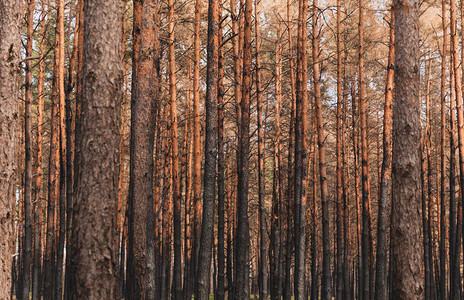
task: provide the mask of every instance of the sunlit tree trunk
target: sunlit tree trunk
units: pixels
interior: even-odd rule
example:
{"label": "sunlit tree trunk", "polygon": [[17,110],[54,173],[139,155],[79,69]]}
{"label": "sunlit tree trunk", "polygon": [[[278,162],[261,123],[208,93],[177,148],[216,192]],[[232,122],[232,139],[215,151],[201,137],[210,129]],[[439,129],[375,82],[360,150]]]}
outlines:
{"label": "sunlit tree trunk", "polygon": [[383,131],[383,157],[380,176],[378,213],[376,266],[375,289],[375,298],[387,300],[387,251],[388,247],[387,236],[387,220],[389,196],[389,192],[391,169],[391,155],[392,125],[393,86],[394,72],[394,61],[395,57],[394,46],[394,16],[393,11],[391,13],[388,63],[387,67],[384,110]]}
{"label": "sunlit tree trunk", "polygon": [[44,90],[45,64],[43,59],[45,44],[45,38],[46,4],[44,1],[41,8],[40,24],[39,57],[40,55],[37,89],[37,131],[36,168],[35,188],[34,221],[34,243],[33,247],[34,251],[32,277],[32,299],[37,300],[41,298],[41,289],[42,265],[41,261],[42,255],[42,226],[44,217],[43,210],[43,199],[44,195],[43,186],[43,169],[42,165],[43,161],[43,131],[44,115]]}
{"label": "sunlit tree trunk", "polygon": [[313,45],[312,49],[313,65],[314,86],[315,104],[315,113],[317,137],[317,142],[319,153],[319,170],[322,212],[322,240],[323,252],[322,275],[322,299],[331,299],[332,296],[331,261],[330,230],[329,205],[327,179],[326,160],[324,143],[325,139],[323,126],[321,85],[320,78],[320,59],[318,15],[319,9],[317,5],[317,0],[313,0],[313,8],[312,25],[313,37],[312,41]]}

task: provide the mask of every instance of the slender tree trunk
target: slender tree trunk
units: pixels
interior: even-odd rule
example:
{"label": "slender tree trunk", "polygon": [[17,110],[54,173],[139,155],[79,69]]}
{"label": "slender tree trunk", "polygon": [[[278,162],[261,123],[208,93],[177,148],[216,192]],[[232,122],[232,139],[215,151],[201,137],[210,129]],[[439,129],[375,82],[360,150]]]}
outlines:
{"label": "slender tree trunk", "polygon": [[314,142],[312,146],[313,157],[313,161],[312,178],[312,199],[311,206],[312,216],[311,220],[312,225],[310,250],[311,254],[311,292],[310,299],[315,300],[319,299],[318,276],[318,262],[317,247],[318,243],[317,228],[318,210],[317,205],[317,175],[316,143]]}
{"label": "slender tree trunk", "polygon": [[370,215],[369,211],[370,203],[370,191],[369,168],[369,163],[367,123],[367,106],[365,92],[364,69],[364,0],[359,0],[359,13],[358,34],[359,38],[358,67],[359,108],[361,137],[361,164],[362,200],[362,228],[361,257],[362,261],[361,265],[362,275],[362,299],[366,300],[369,299],[370,293],[370,280],[373,279],[373,274],[370,274],[370,266],[372,258],[370,256],[370,246],[372,241],[370,239]]}
{"label": "slender tree trunk", "polygon": [[171,155],[172,163],[171,168],[172,180],[173,222],[174,252],[173,286],[173,299],[181,300],[182,294],[182,250],[181,246],[182,242],[181,213],[180,183],[179,176],[178,140],[177,104],[176,70],[175,47],[175,11],[174,0],[169,0],[168,4],[169,8],[168,19],[169,45],[169,91],[171,114],[170,112],[171,132]]}
{"label": "slender tree trunk", "polygon": [[[288,174],[287,179],[287,201],[286,208],[287,220],[286,224],[285,259],[285,274],[283,292],[284,299],[289,299],[291,296],[291,279],[293,246],[293,213],[291,213],[294,206],[294,166],[294,151],[295,130],[294,126],[291,126],[289,135],[290,137],[288,147],[288,153],[287,170]],[[294,64],[293,43],[293,38],[291,28],[292,22],[290,14],[290,0],[287,0],[287,13],[289,58],[289,67],[291,90],[291,107],[290,124],[295,124],[296,115],[296,72]]]}
{"label": "slender tree trunk", "polygon": [[459,295],[459,278],[456,270],[460,268],[456,266],[456,257],[455,253],[457,234],[456,234],[458,222],[457,223],[456,198],[456,170],[455,166],[456,162],[455,132],[456,116],[455,118],[456,109],[454,82],[453,58],[451,55],[450,60],[450,130],[450,172],[449,176],[450,204],[450,216],[449,214],[450,230],[449,244],[450,252],[450,298],[452,299]]}
{"label": "slender tree trunk", "polygon": [[[32,71],[31,60],[25,61],[25,97],[24,130],[24,154],[25,158],[24,171],[24,224],[24,242],[22,246],[22,282],[21,284],[22,288],[21,295],[17,295],[17,298],[25,299],[29,299],[29,295],[31,279],[32,249],[32,199],[32,146],[31,142],[32,136],[31,111],[31,104],[33,96],[32,87]],[[35,0],[29,0],[27,10],[27,37],[25,53],[26,58],[32,56],[33,31],[34,30],[33,23]]]}
{"label": "slender tree trunk", "polygon": [[275,135],[274,158],[273,194],[272,205],[271,231],[270,250],[271,255],[269,257],[270,261],[271,279],[271,299],[276,300],[281,298],[281,291],[280,287],[282,283],[280,271],[280,263],[279,259],[280,255],[281,242],[280,238],[281,234],[280,230],[282,222],[280,209],[282,197],[282,178],[281,163],[282,159],[281,132],[281,124],[282,88],[282,22],[279,22],[276,45],[275,56],[275,112]]}
{"label": "slender tree trunk", "polygon": [[[222,47],[223,33],[222,23],[219,19],[218,46],[219,44],[218,55],[218,85],[217,89],[218,93],[217,99],[218,105],[218,165],[217,184],[218,190],[217,211],[218,215],[217,240],[217,286],[215,290],[215,299],[221,300],[225,300],[225,216],[225,167],[226,165],[224,149],[224,111],[225,107],[224,96],[225,92],[224,87],[224,56]],[[219,6],[218,11],[219,9],[218,15],[222,17],[222,6]]]}
{"label": "slender tree trunk", "polygon": [[44,195],[43,186],[43,170],[42,166],[43,160],[43,139],[44,107],[44,88],[45,64],[43,58],[44,54],[45,40],[46,3],[44,1],[41,8],[40,25],[39,56],[40,55],[38,78],[37,99],[37,139],[36,165],[35,192],[34,217],[34,251],[32,276],[32,299],[37,300],[41,299],[41,289],[42,267],[41,261],[42,255],[42,226],[44,217],[43,212],[43,199]]}
{"label": "slender tree trunk", "polygon": [[201,230],[201,235],[195,291],[195,296],[199,299],[208,299],[209,295],[208,285],[210,272],[212,252],[213,240],[214,205],[216,196],[216,177],[217,141],[218,113],[217,111],[218,87],[218,63],[219,17],[218,13],[219,7],[219,2],[215,0],[210,0],[208,12],[208,34],[207,57],[207,91],[205,107],[206,110],[205,145],[204,194],[203,199],[203,212]]}
{"label": "slender tree trunk", "polygon": [[426,183],[425,172],[426,174],[424,147],[424,137],[422,137],[421,142],[420,156],[421,162],[421,188],[422,210],[422,216],[423,238],[423,252],[424,256],[425,276],[425,299],[430,299],[431,294],[430,290],[431,282],[430,258],[429,235],[428,229],[429,231],[427,216],[427,204]]}
{"label": "slender tree trunk", "polygon": [[51,124],[49,166],[48,199],[47,210],[47,225],[46,242],[44,258],[44,298],[49,299],[54,299],[55,293],[56,279],[55,275],[56,267],[56,247],[55,243],[56,235],[55,233],[56,225],[55,217],[57,200],[59,200],[59,189],[60,179],[59,175],[60,169],[60,157],[59,136],[60,130],[59,123],[59,96],[57,92],[58,87],[59,49],[59,38],[56,34],[55,41],[55,54],[53,72],[53,78],[51,100]]}
{"label": "slender tree trunk", "polygon": [[393,8],[395,16],[395,73],[394,77],[395,91],[395,103],[393,117],[392,197],[392,222],[391,226],[392,252],[392,299],[422,299],[424,287],[421,280],[422,272],[423,254],[419,251],[421,242],[421,227],[419,215],[420,209],[420,195],[419,191],[420,183],[420,110],[418,93],[419,89],[419,32],[418,28],[419,12],[419,2],[415,0],[404,1],[394,0]]}
{"label": "slender tree trunk", "polygon": [[393,11],[391,11],[389,48],[387,72],[386,77],[384,112],[383,129],[383,157],[380,176],[378,213],[376,266],[375,299],[382,299],[387,300],[387,251],[388,247],[387,243],[387,218],[389,203],[389,192],[391,169],[392,114],[393,96],[394,62],[395,57],[394,42],[394,16]]}
{"label": "slender tree trunk", "polygon": [[[446,242],[447,238],[446,223],[445,216],[446,218],[445,195],[446,166],[445,155],[446,131],[446,66],[448,42],[447,35],[446,12],[446,5],[444,0],[442,2],[442,20],[443,38],[441,66],[441,90],[440,94],[441,110],[441,132],[440,155],[440,237],[440,278],[439,299],[446,299],[448,292],[446,263]],[[451,262],[451,256],[448,261]],[[448,237],[451,238],[451,233]]]}
{"label": "slender tree trunk", "polygon": [[58,246],[57,251],[55,280],[56,284],[54,289],[56,299],[61,299],[62,295],[62,281],[64,253],[64,246],[66,231],[66,151],[66,133],[65,90],[64,86],[65,58],[64,45],[65,41],[64,22],[64,0],[58,0],[58,15],[56,32],[59,38],[58,45],[58,55],[57,84],[59,100],[59,128],[60,138],[59,143],[60,147],[59,166],[60,173],[59,188],[59,214],[57,224],[57,242]]}
{"label": "slender tree trunk", "polygon": [[337,157],[336,168],[336,209],[337,213],[336,220],[336,251],[337,249],[336,258],[337,265],[336,272],[336,284],[335,299],[342,299],[343,291],[343,282],[342,271],[344,247],[343,238],[344,235],[343,230],[343,185],[344,185],[342,171],[342,147],[341,142],[342,134],[342,103],[343,99],[342,92],[342,60],[341,37],[341,0],[337,0],[337,14],[336,18],[337,22],[336,31],[337,55],[337,97],[336,120],[336,153]]}
{"label": "slender tree trunk", "polygon": [[[72,223],[74,174],[73,164],[74,166],[75,142],[75,121],[75,115],[73,115],[73,107],[71,99],[71,94],[75,85],[75,73],[77,65],[78,46],[79,38],[79,24],[81,15],[78,10],[76,13],[76,25],[74,29],[74,35],[71,58],[69,62],[68,73],[65,86],[65,100],[66,122],[66,204],[66,229],[65,233],[66,245],[68,249],[72,231],[71,229]],[[63,286],[64,286],[62,293],[67,300],[68,294],[67,288],[70,284],[70,265],[69,252],[66,258],[64,269],[65,270]]]}
{"label": "slender tree trunk", "polygon": [[331,264],[330,228],[329,213],[329,205],[327,181],[326,160],[324,143],[325,139],[322,116],[322,101],[320,77],[320,60],[319,37],[318,13],[317,0],[313,0],[313,41],[312,39],[313,47],[312,51],[313,59],[314,93],[315,95],[315,111],[317,138],[317,142],[319,151],[319,163],[322,215],[322,229],[323,254],[322,295],[322,299],[331,299],[332,295]]}
{"label": "slender tree trunk", "polygon": [[295,262],[294,285],[294,291],[295,299],[305,299],[305,259],[306,249],[305,245],[306,201],[307,147],[307,76],[306,35],[307,4],[305,0],[299,0],[299,6],[298,38],[297,47],[297,70],[296,93],[296,108],[295,131],[295,167],[294,186],[295,190],[294,195],[294,224]]}
{"label": "slender tree trunk", "polygon": [[194,96],[193,111],[194,115],[193,138],[193,146],[194,150],[193,163],[193,206],[194,204],[193,238],[192,269],[191,273],[192,277],[187,297],[190,300],[194,285],[194,279],[197,275],[198,259],[200,245],[201,227],[201,179],[202,170],[201,166],[202,162],[201,146],[200,142],[201,138],[200,103],[200,61],[201,57],[200,52],[201,41],[200,37],[201,21],[201,0],[195,0],[194,42],[194,66],[193,89]]}
{"label": "slender tree trunk", "polygon": [[237,217],[236,262],[236,272],[237,276],[235,280],[234,293],[234,299],[247,299],[249,296],[249,275],[250,263],[249,259],[250,253],[249,249],[250,245],[248,213],[249,168],[250,136],[249,127],[250,129],[250,106],[251,84],[251,52],[252,0],[245,0],[245,8],[243,50],[243,78],[242,95],[240,105],[241,110],[240,115],[239,155],[238,166],[238,183],[237,188],[238,194]]}
{"label": "slender tree trunk", "polygon": [[[82,111],[83,71],[83,56],[84,48],[83,44],[84,36],[84,0],[78,0],[77,9],[80,16],[78,25],[77,34],[76,73],[76,87],[75,100],[73,124],[72,127],[74,131],[74,145],[80,145],[81,141],[81,129],[79,125],[81,123],[82,115]],[[68,241],[69,241],[70,247],[67,248],[67,256],[69,260],[66,265],[66,278],[65,295],[66,299],[74,299],[72,294],[76,287],[76,283],[73,279],[75,275],[76,267],[73,259],[76,255],[77,248],[72,246],[71,244],[74,240],[72,226],[71,226],[71,230]],[[76,149],[74,149],[73,176],[73,187],[72,212],[69,217],[72,218],[69,223],[73,224],[75,217],[73,216],[74,210],[74,205],[76,201],[75,194],[76,194],[77,178],[76,174],[79,174],[80,164]]]}
{"label": "slender tree trunk", "polygon": [[260,232],[259,236],[260,246],[259,283],[260,283],[259,292],[260,299],[266,299],[268,292],[267,284],[268,282],[268,274],[267,267],[268,263],[267,254],[267,234],[266,230],[267,226],[265,207],[265,166],[264,153],[265,149],[264,144],[264,136],[262,115],[263,113],[262,92],[261,81],[261,56],[260,49],[261,43],[260,34],[258,2],[255,0],[255,32],[256,54],[256,89],[258,136],[258,191],[259,213],[259,220]]}
{"label": "slender tree trunk", "polygon": [[131,154],[128,209],[129,223],[128,231],[127,288],[127,299],[149,299],[154,297],[154,281],[152,277],[154,270],[154,250],[153,241],[148,237],[154,235],[153,196],[153,173],[154,163],[153,159],[155,128],[155,112],[158,93],[159,69],[157,65],[158,41],[157,14],[158,4],[157,0],[146,0],[140,2],[136,7],[139,11],[135,12],[140,15],[140,24],[138,18],[134,18],[134,33],[140,33],[134,40],[138,40],[138,54],[133,56],[135,62],[136,74],[133,84],[131,115],[131,131],[130,156]]}

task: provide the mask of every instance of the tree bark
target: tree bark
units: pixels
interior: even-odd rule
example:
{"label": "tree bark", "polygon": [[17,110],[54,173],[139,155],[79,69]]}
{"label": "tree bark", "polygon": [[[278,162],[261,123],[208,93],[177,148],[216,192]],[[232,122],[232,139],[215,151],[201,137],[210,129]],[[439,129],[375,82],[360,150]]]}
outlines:
{"label": "tree bark", "polygon": [[418,29],[419,9],[419,4],[417,0],[400,1],[394,0],[393,8],[395,16],[395,73],[394,77],[395,91],[395,104],[393,116],[393,146],[392,169],[392,222],[391,226],[392,252],[392,298],[397,299],[422,299],[424,290],[422,272],[423,255],[421,251],[417,251],[421,246],[420,201],[420,159],[419,155],[420,137],[420,110],[418,93],[419,89],[419,33]]}
{"label": "tree bark", "polygon": [[180,300],[182,296],[182,250],[181,246],[182,242],[181,213],[180,183],[179,176],[178,136],[177,107],[176,67],[175,48],[175,26],[176,22],[174,14],[175,12],[174,0],[169,0],[168,5],[169,9],[168,18],[169,46],[169,91],[171,114],[170,112],[171,132],[171,156],[172,162],[171,169],[172,180],[173,222],[174,252],[173,286],[173,299]]}
{"label": "tree bark", "polygon": [[395,57],[394,40],[394,14],[391,10],[389,48],[385,93],[383,129],[383,157],[380,176],[378,213],[376,266],[375,287],[375,299],[387,299],[387,242],[387,218],[389,203],[389,190],[391,170],[391,156],[392,126],[393,85],[394,75],[394,61]]}
{"label": "tree bark", "polygon": [[[41,261],[42,257],[42,226],[44,218],[43,209],[43,199],[44,195],[43,186],[43,169],[42,165],[43,161],[43,141],[44,93],[44,86],[45,66],[44,61],[42,58],[39,62],[37,97],[37,132],[36,167],[35,190],[34,219],[34,251],[32,276],[32,299],[37,300],[41,299],[42,265]],[[41,7],[40,26],[39,55],[43,58],[44,54],[45,40],[46,2],[43,2]]]}
{"label": "tree bark", "polygon": [[201,138],[200,104],[200,62],[201,56],[200,51],[201,41],[200,37],[201,21],[201,0],[195,0],[194,40],[194,64],[193,91],[194,95],[193,110],[194,115],[193,138],[193,148],[194,153],[193,158],[193,202],[194,208],[193,235],[192,272],[191,271],[192,276],[190,289],[187,296],[189,300],[195,283],[193,278],[197,275],[198,257],[199,253],[201,230],[201,210],[202,206],[201,199],[202,161],[201,146],[200,142]]}
{"label": "tree bark", "polygon": [[319,36],[318,14],[319,10],[317,6],[317,0],[313,0],[313,27],[313,41],[312,39],[313,47],[312,51],[313,61],[314,91],[315,99],[315,112],[318,150],[319,158],[319,170],[322,213],[322,241],[323,247],[322,280],[322,299],[331,299],[332,295],[331,264],[330,228],[329,211],[329,205],[327,181],[326,159],[324,143],[325,139],[322,116],[322,101],[320,77],[320,63]]}
{"label": "tree bark", "polygon": [[446,255],[446,242],[447,238],[446,221],[445,193],[446,193],[445,187],[446,173],[445,148],[446,138],[446,70],[448,37],[446,19],[446,5],[444,0],[442,2],[442,25],[443,35],[441,59],[441,88],[440,92],[441,114],[441,134],[440,157],[440,237],[441,235],[440,242],[440,282],[439,295],[440,299],[446,299],[448,290],[447,283]]}
{"label": "tree bark", "polygon": [[[32,247],[32,213],[31,209],[33,205],[32,196],[32,145],[31,104],[33,96],[32,85],[32,71],[31,60],[25,61],[25,96],[24,129],[24,155],[25,159],[24,170],[24,218],[23,230],[24,234],[22,249],[22,272],[21,295],[17,295],[17,298],[25,299],[29,299],[29,295],[31,279]],[[33,23],[35,0],[29,0],[28,3],[26,21],[27,19],[26,46],[25,53],[26,57],[32,56],[33,32],[34,28]]]}
{"label": "tree bark", "polygon": [[84,49],[82,67],[83,76],[82,97],[82,113],[79,125],[80,142],[76,148],[77,161],[81,165],[76,175],[77,183],[75,189],[76,204],[74,208],[72,242],[75,256],[71,258],[75,269],[72,280],[76,283],[70,295],[75,299],[115,299],[117,295],[117,250],[116,223],[118,176],[116,171],[119,167],[119,144],[120,106],[115,103],[122,101],[123,78],[120,43],[123,1],[107,2],[103,3],[95,0],[85,0],[84,5]]}
{"label": "tree bark", "polygon": [[263,124],[262,116],[263,112],[261,76],[261,55],[260,50],[261,42],[259,20],[260,19],[258,2],[255,0],[255,28],[256,58],[256,72],[255,76],[257,109],[258,141],[258,192],[259,214],[259,239],[260,243],[259,280],[260,285],[259,290],[259,295],[260,299],[266,299],[268,294],[268,273],[267,268],[268,264],[267,251],[267,234],[266,230],[267,226],[265,203],[265,164],[264,153],[265,153]]}
{"label": "tree bark", "polygon": [[249,270],[250,242],[249,231],[248,208],[249,172],[250,132],[250,106],[251,84],[251,46],[252,40],[251,36],[252,18],[252,0],[246,0],[244,14],[243,62],[242,97],[241,95],[240,110],[239,151],[238,170],[238,182],[237,189],[238,195],[237,216],[236,263],[236,275],[234,289],[234,299],[248,299],[249,295]]}
{"label": "tree bark", "polygon": [[207,91],[205,107],[206,111],[205,144],[204,190],[203,203],[203,212],[201,229],[201,233],[195,291],[195,296],[199,299],[208,299],[209,295],[209,279],[212,253],[213,239],[214,206],[216,195],[216,174],[217,152],[217,133],[218,121],[217,102],[218,94],[217,90],[218,86],[217,82],[218,78],[218,55],[219,17],[218,12],[220,3],[216,0],[209,0],[208,17],[208,34],[207,57]]}
{"label": "tree bark", "polygon": [[280,250],[281,246],[280,231],[282,223],[282,215],[280,210],[282,198],[282,174],[281,167],[282,157],[281,134],[281,122],[282,90],[282,21],[280,21],[278,26],[275,55],[275,99],[275,135],[274,158],[273,194],[272,205],[271,231],[270,248],[270,267],[271,299],[276,300],[281,298],[281,285],[282,283],[280,269],[280,259],[281,254]]}
{"label": "tree bark", "polygon": [[150,299],[154,297],[154,284],[152,276],[154,272],[154,255],[152,246],[153,241],[149,239],[149,235],[154,235],[154,217],[151,212],[153,208],[153,177],[154,163],[153,159],[155,128],[155,110],[158,99],[158,86],[159,78],[157,61],[158,51],[158,37],[157,18],[158,2],[154,0],[144,0],[136,5],[140,19],[134,17],[134,33],[140,34],[133,39],[138,40],[137,55],[132,56],[135,62],[136,72],[133,84],[133,91],[131,113],[130,174],[128,212],[129,220],[128,227],[127,292],[127,299]]}
{"label": "tree bark", "polygon": [[344,288],[343,283],[342,271],[344,247],[343,238],[344,235],[343,230],[343,188],[344,182],[343,182],[342,159],[342,147],[341,140],[343,132],[342,131],[342,104],[343,100],[342,81],[342,60],[341,37],[341,0],[337,0],[337,13],[336,18],[337,24],[336,28],[337,62],[337,96],[336,119],[336,154],[337,158],[336,167],[336,210],[337,214],[336,219],[336,267],[336,284],[335,299],[340,300],[342,299],[343,291]]}

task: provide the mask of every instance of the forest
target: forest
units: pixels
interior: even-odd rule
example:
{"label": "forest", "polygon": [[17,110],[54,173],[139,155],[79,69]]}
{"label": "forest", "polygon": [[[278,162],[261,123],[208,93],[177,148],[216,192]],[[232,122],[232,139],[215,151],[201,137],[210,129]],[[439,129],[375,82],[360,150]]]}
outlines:
{"label": "forest", "polygon": [[82,299],[237,300],[252,299],[325,300],[462,299],[464,295],[464,0],[58,0],[0,0],[0,299],[67,300]]}

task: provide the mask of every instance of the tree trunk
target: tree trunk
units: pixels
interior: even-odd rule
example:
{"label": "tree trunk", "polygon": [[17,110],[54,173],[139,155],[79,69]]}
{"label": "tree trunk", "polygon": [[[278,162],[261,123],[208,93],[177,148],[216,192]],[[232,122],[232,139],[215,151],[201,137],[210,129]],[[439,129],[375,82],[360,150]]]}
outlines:
{"label": "tree trunk", "polygon": [[174,252],[173,287],[173,300],[180,300],[182,296],[182,250],[181,246],[182,242],[181,215],[181,205],[180,190],[179,169],[178,146],[178,133],[177,110],[177,98],[176,75],[175,42],[175,11],[174,0],[169,0],[168,3],[169,8],[168,19],[169,45],[169,91],[171,114],[170,112],[171,132],[171,156],[172,162],[171,169],[172,180],[173,222]]}
{"label": "tree trunk", "polygon": [[0,85],[0,144],[4,145],[3,153],[0,157],[0,165],[2,169],[3,178],[0,184],[0,205],[2,208],[0,211],[0,234],[5,242],[0,245],[0,264],[2,267],[0,271],[0,298],[4,299],[8,299],[10,295],[12,278],[12,255],[14,252],[14,226],[13,222],[15,209],[16,161],[16,147],[18,116],[18,107],[17,102],[20,96],[19,92],[20,68],[20,43],[21,9],[23,1],[19,0],[7,0],[0,3],[0,40],[0,77],[2,81]]}
{"label": "tree trunk", "polygon": [[342,134],[342,104],[343,100],[342,81],[342,60],[341,37],[341,0],[337,0],[337,13],[336,18],[337,24],[336,28],[337,60],[337,97],[336,120],[336,153],[337,157],[336,168],[336,210],[337,214],[336,219],[336,267],[336,284],[335,299],[340,300],[342,299],[343,291],[343,282],[342,271],[344,247],[343,238],[344,235],[343,230],[343,189],[344,181],[343,183],[342,158],[342,147],[341,142]]}
{"label": "tree trunk", "polygon": [[209,295],[209,279],[211,263],[213,240],[214,205],[216,196],[216,177],[218,117],[217,110],[218,90],[218,57],[219,17],[218,13],[219,7],[219,2],[215,0],[210,0],[208,12],[208,34],[207,57],[207,91],[205,107],[206,111],[205,144],[204,190],[203,203],[203,212],[201,230],[201,236],[199,252],[195,291],[195,296],[199,299],[208,299]]}
{"label": "tree trunk", "polygon": [[331,299],[332,295],[331,264],[330,228],[329,213],[329,205],[327,181],[326,159],[324,143],[325,139],[322,116],[322,101],[320,77],[320,63],[319,36],[318,13],[317,0],[313,0],[313,15],[312,19],[313,35],[313,47],[312,51],[313,61],[314,90],[315,98],[315,111],[317,138],[317,142],[319,153],[319,165],[322,213],[322,241],[323,247],[322,280],[322,300]]}
{"label": "tree trunk", "polygon": [[[218,165],[217,184],[218,190],[217,211],[218,215],[217,240],[217,287],[215,290],[215,299],[220,300],[225,300],[225,294],[225,223],[225,167],[226,165],[224,149],[224,111],[225,107],[224,96],[225,92],[224,87],[224,55],[222,47],[223,33],[222,22],[219,22],[218,43],[219,47],[218,52],[218,85],[217,89],[218,93],[217,99],[218,105]],[[219,9],[218,15],[222,17],[222,6],[219,6],[218,11]]]}
{"label": "tree trunk", "polygon": [[[33,201],[32,200],[32,147],[31,143],[32,135],[31,112],[31,104],[33,96],[32,85],[32,70],[31,61],[27,60],[25,63],[25,102],[24,125],[24,154],[25,158],[24,171],[24,242],[22,246],[22,281],[21,286],[22,288],[21,295],[17,295],[17,298],[29,299],[29,294],[31,279],[32,247],[32,217],[31,210]],[[27,10],[27,30],[26,37],[27,39],[25,52],[26,58],[32,56],[33,33],[34,25],[33,23],[35,0],[29,0]]]}
{"label": "tree trunk", "polygon": [[195,284],[194,279],[197,275],[198,259],[200,243],[201,229],[201,184],[202,164],[201,143],[200,145],[201,135],[200,106],[200,62],[201,56],[200,51],[201,41],[200,37],[201,21],[201,0],[195,0],[194,42],[194,66],[193,89],[194,96],[193,111],[194,115],[193,138],[193,146],[194,150],[193,161],[193,200],[194,210],[193,233],[193,238],[192,269],[191,273],[192,277],[186,298],[190,300],[193,289]]}
{"label": "tree trunk", "polygon": [[64,251],[64,246],[66,231],[66,151],[66,134],[65,91],[64,86],[65,58],[64,45],[65,41],[64,20],[64,0],[59,0],[57,4],[58,16],[57,15],[56,33],[58,36],[58,49],[57,84],[59,100],[59,134],[60,132],[59,143],[60,147],[59,166],[60,177],[59,184],[59,214],[57,224],[54,226],[58,226],[57,247],[56,267],[55,280],[56,284],[54,289],[56,299],[61,299],[62,295],[62,282]]}
{"label": "tree trunk", "polygon": [[273,194],[272,205],[271,231],[270,250],[270,267],[271,299],[276,300],[281,298],[281,291],[280,287],[282,283],[279,265],[281,264],[279,260],[280,254],[281,242],[280,238],[281,234],[280,230],[282,222],[280,209],[282,198],[282,174],[281,167],[282,157],[281,134],[281,124],[282,88],[282,22],[279,22],[276,44],[275,57],[275,113],[275,135],[274,158]]}
{"label": "tree trunk", "polygon": [[[446,173],[445,149],[446,135],[446,71],[447,49],[448,42],[447,35],[446,12],[446,5],[444,0],[442,2],[442,18],[443,40],[441,60],[441,90],[440,94],[441,110],[441,132],[440,155],[440,237],[440,278],[439,299],[446,299],[448,290],[447,283],[446,254],[446,242],[447,238],[446,221],[445,193],[446,193],[445,187]],[[451,238],[451,233],[448,237]]]}
{"label": "tree trunk", "polygon": [[118,178],[114,171],[119,168],[119,142],[120,106],[115,104],[122,100],[123,77],[120,45],[122,13],[122,1],[102,4],[95,0],[86,0],[84,3],[85,19],[84,33],[83,78],[87,78],[82,87],[82,113],[79,125],[80,135],[76,150],[77,160],[81,165],[76,176],[77,182],[75,195],[76,199],[73,217],[73,232],[71,242],[75,255],[72,259],[75,270],[73,275],[74,289],[70,293],[74,299],[115,299],[117,295],[117,254],[116,219]]}
{"label": "tree trunk", "polygon": [[421,248],[420,199],[420,154],[420,110],[418,93],[419,89],[419,33],[418,29],[419,9],[419,4],[417,0],[402,1],[394,0],[393,8],[395,16],[395,73],[394,77],[395,91],[395,104],[393,116],[392,198],[392,222],[391,226],[392,252],[392,298],[397,299],[422,299],[424,287],[422,280],[422,271],[423,255],[421,251],[416,251]]}
{"label": "tree trunk", "polygon": [[373,274],[370,274],[370,267],[373,259],[370,255],[370,246],[372,242],[370,238],[370,192],[369,167],[368,139],[367,126],[367,106],[365,92],[364,69],[364,0],[359,0],[359,21],[358,25],[359,47],[358,58],[359,56],[358,67],[358,77],[360,128],[361,130],[361,172],[362,194],[362,232],[361,251],[362,289],[362,299],[367,300],[370,296],[370,280],[373,279]]}
{"label": "tree trunk", "polygon": [[[44,195],[43,186],[43,169],[42,165],[43,161],[43,146],[44,94],[44,88],[45,66],[44,61],[42,58],[39,62],[37,96],[37,138],[36,167],[35,190],[34,219],[34,251],[32,276],[32,299],[37,300],[41,299],[42,266],[41,262],[42,256],[42,226],[44,218],[43,209],[43,199]],[[41,58],[44,56],[45,38],[46,4],[44,1],[41,8],[40,27],[39,54]]]}
{"label": "tree trunk", "polygon": [[384,111],[383,130],[383,157],[380,176],[378,213],[376,266],[375,287],[375,299],[383,300],[387,300],[387,251],[388,247],[387,243],[387,218],[389,203],[389,190],[391,170],[392,115],[393,95],[394,63],[395,56],[394,41],[394,15],[392,10],[391,12],[389,50],[386,81]]}
{"label": "tree trunk", "polygon": [[267,268],[268,264],[267,251],[267,234],[266,230],[267,226],[265,206],[265,163],[264,154],[265,150],[264,143],[264,136],[262,115],[263,113],[262,92],[261,81],[261,58],[260,47],[261,41],[260,34],[258,2],[255,0],[255,32],[256,54],[256,90],[257,112],[258,138],[258,191],[259,213],[259,227],[260,232],[259,236],[260,246],[259,283],[260,283],[259,294],[260,299],[267,299],[268,291],[267,285],[268,281],[268,273]]}
{"label": "tree trunk", "polygon": [[60,179],[59,175],[60,169],[60,146],[59,141],[60,127],[59,113],[60,109],[59,96],[57,92],[59,88],[58,78],[59,58],[59,37],[55,32],[55,54],[53,72],[53,78],[51,100],[51,123],[50,128],[51,132],[50,137],[49,173],[48,192],[46,241],[44,259],[44,298],[49,299],[54,299],[55,293],[56,279],[55,275],[56,267],[56,247],[55,243],[56,237],[56,218],[55,214],[57,210],[56,205],[59,200],[59,189]]}
{"label": "tree trunk", "polygon": [[[158,84],[159,80],[157,60],[158,46],[157,10],[159,3],[155,0],[145,0],[137,4],[135,14],[140,14],[140,19],[134,17],[134,33],[140,34],[133,39],[138,41],[138,53],[133,56],[136,73],[133,84],[131,115],[130,172],[128,212],[129,219],[128,228],[127,295],[127,299],[142,299],[155,297],[154,292],[154,284],[152,276],[154,271],[154,249],[150,247],[154,242],[148,238],[154,234],[154,217],[150,215],[153,208],[153,173],[154,163],[153,159],[155,128],[155,110],[158,97]],[[153,228],[153,232],[149,229]]]}
{"label": "tree trunk", "polygon": [[[291,278],[293,246],[293,213],[291,213],[294,205],[294,165],[293,167],[294,159],[294,151],[295,130],[294,126],[291,126],[289,134],[287,166],[287,171],[288,175],[287,178],[286,213],[287,217],[286,224],[285,257],[285,274],[283,290],[283,295],[284,299],[289,299],[291,296]],[[291,108],[290,120],[290,124],[295,124],[296,114],[296,77],[294,64],[293,43],[293,39],[291,27],[292,23],[290,12],[291,1],[289,0],[287,2],[288,43],[289,55],[289,67],[291,90],[290,104]],[[281,243],[283,249],[283,240]]]}
{"label": "tree trunk", "polygon": [[238,195],[237,216],[236,263],[236,272],[237,276],[235,280],[234,291],[234,299],[248,299],[249,295],[249,266],[250,246],[248,212],[249,169],[250,135],[249,131],[250,125],[250,106],[251,84],[251,50],[252,4],[252,0],[245,0],[245,8],[243,50],[243,72],[242,95],[240,105],[241,110],[240,115],[239,153],[238,168],[238,182],[237,189]]}

